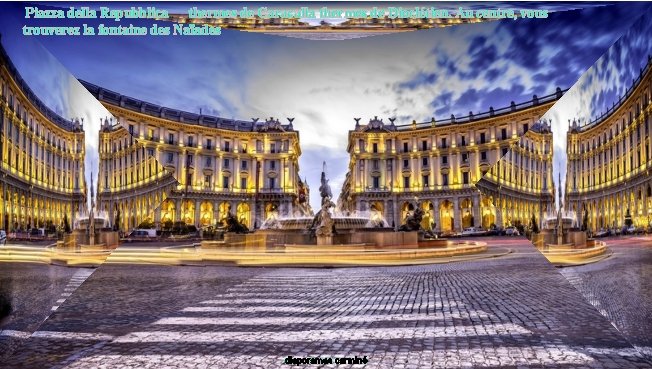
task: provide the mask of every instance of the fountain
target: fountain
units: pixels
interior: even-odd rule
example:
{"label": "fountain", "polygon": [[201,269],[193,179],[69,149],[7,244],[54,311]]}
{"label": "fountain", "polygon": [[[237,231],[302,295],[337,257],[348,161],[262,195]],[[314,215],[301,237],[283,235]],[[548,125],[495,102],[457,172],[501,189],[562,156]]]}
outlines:
{"label": "fountain", "polygon": [[117,232],[108,229],[108,217],[103,211],[96,215],[94,194],[93,177],[91,172],[91,206],[87,212],[80,210],[77,214],[72,233],[64,235],[64,241],[58,246],[72,248],[113,248],[117,247],[119,239]]}
{"label": "fountain", "polygon": [[[577,219],[575,212],[565,210],[561,193],[561,186],[559,186],[559,209],[549,212],[544,221],[544,228],[540,233],[532,235],[532,243],[552,262],[558,264],[576,264],[593,258],[600,257],[607,251],[606,246],[602,242],[597,242],[593,239],[588,239],[586,231],[579,229]],[[561,175],[558,182],[561,183]]]}
{"label": "fountain", "polygon": [[[436,239],[430,227],[422,228],[421,223],[426,221],[431,228],[430,220],[424,218],[423,210],[419,208],[410,216],[406,225],[398,233],[388,226],[381,212],[372,206],[370,212],[344,213],[336,209],[326,172],[326,164],[323,162],[320,190],[321,203],[320,210],[313,216],[309,206],[303,202],[306,198],[299,195],[295,207],[294,216],[280,217],[276,205],[271,208],[261,228],[252,233],[240,234],[226,233],[223,241],[202,241],[200,245],[203,261],[231,262],[241,265],[407,265],[416,263],[449,261],[460,256],[481,254],[487,251],[486,243],[473,241],[451,242],[445,239]],[[306,185],[303,193],[308,194]]]}
{"label": "fountain", "polygon": [[335,206],[328,196],[322,198],[322,207],[319,213],[315,217],[311,226],[311,228],[314,232],[317,239],[317,245],[331,245],[333,236],[336,232],[335,225],[330,208]]}
{"label": "fountain", "polygon": [[375,205],[372,204],[370,213],[368,217],[368,221],[365,225],[366,228],[388,228],[390,225],[382,214],[382,212],[377,209]]}
{"label": "fountain", "polygon": [[[321,200],[321,208],[314,216],[306,200],[308,190],[306,185],[302,182],[299,195],[294,208],[299,207],[294,216],[281,217],[276,206],[272,207],[267,217],[259,229],[252,234],[243,235],[239,237],[231,234],[225,234],[225,243],[249,246],[268,247],[287,245],[340,245],[363,244],[379,247],[418,248],[420,243],[436,238],[431,230],[420,228],[421,218],[416,218],[410,223],[412,227],[401,232],[396,232],[390,227],[380,211],[372,206],[371,211],[359,212],[343,212],[337,209],[335,204],[332,200],[332,193],[327,176],[326,164],[324,161],[321,175],[319,188]],[[438,242],[430,242],[429,247],[445,245],[447,241],[442,239]]]}
{"label": "fountain", "polygon": [[575,213],[570,211],[565,211],[562,205],[558,211],[553,211],[547,214],[544,223],[544,229],[539,233],[540,237],[539,245],[546,247],[554,246],[573,247],[577,248],[582,247],[586,244],[587,240],[586,232],[577,228]]}
{"label": "fountain", "polygon": [[546,215],[543,230],[538,234],[533,236],[534,243],[541,249],[548,249],[553,248],[562,249],[581,248],[586,247],[587,239],[586,232],[577,228],[576,216],[574,212],[565,210],[562,198],[561,185],[561,174],[559,177],[558,192],[559,196],[558,200],[559,204],[559,210],[553,210]]}
{"label": "fountain", "polygon": [[[321,209],[314,216],[311,208],[307,203],[307,190],[303,182],[300,182],[298,199],[295,205],[295,215],[287,217],[280,217],[276,206],[273,207],[268,216],[261,226],[260,230],[267,230],[300,231],[302,234],[315,236],[316,232],[322,221],[322,214],[328,213],[328,217],[332,222],[333,234],[342,233],[335,230],[340,230],[344,231],[369,227],[369,218],[364,216],[347,214],[341,212],[334,208],[336,206],[332,201],[332,192],[326,176],[326,164],[323,162],[323,170],[321,176],[320,194],[322,199],[321,202]],[[328,205],[326,211],[324,205]]]}

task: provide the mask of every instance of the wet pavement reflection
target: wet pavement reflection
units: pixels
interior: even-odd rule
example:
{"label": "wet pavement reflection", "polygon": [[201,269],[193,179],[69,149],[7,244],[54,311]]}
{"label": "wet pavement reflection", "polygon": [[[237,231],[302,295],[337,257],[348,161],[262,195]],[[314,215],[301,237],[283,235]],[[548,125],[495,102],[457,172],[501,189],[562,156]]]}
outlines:
{"label": "wet pavement reflection", "polygon": [[64,296],[71,280],[76,273],[80,273],[80,269],[68,268],[41,264],[23,263],[4,263],[0,264],[0,308],[3,317],[0,323],[0,360],[4,357],[8,357],[18,347],[40,326],[53,311],[53,309]]}
{"label": "wet pavement reflection", "polygon": [[561,272],[601,314],[608,318],[614,325],[636,348],[647,356],[652,357],[652,235],[644,236],[633,236],[608,238],[603,239],[614,253],[611,257],[598,263],[575,267],[561,268]]}

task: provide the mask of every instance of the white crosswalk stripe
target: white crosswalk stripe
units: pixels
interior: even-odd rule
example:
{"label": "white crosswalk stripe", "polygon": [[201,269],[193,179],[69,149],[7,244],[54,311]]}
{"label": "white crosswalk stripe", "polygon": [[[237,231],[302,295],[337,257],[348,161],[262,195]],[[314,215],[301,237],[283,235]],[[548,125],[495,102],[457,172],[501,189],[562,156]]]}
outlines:
{"label": "white crosswalk stripe", "polygon": [[86,279],[91,276],[95,269],[88,269],[84,268],[82,269],[78,269],[71,278],[68,283],[64,288],[63,292],[59,296],[60,298],[56,301],[56,305],[52,306],[51,311],[53,312],[57,310],[66,300],[68,298],[73,294],[75,290],[81,286]]}
{"label": "white crosswalk stripe", "polygon": [[[363,294],[356,293],[355,286],[339,283],[329,278],[313,279],[310,284],[293,286],[285,295],[273,279],[255,279],[176,310],[145,325],[121,334],[40,331],[33,335],[43,338],[76,341],[99,341],[83,355],[71,357],[62,367],[71,369],[93,367],[127,367],[150,368],[167,367],[170,362],[176,367],[216,367],[233,368],[242,366],[283,367],[286,356],[307,357],[369,356],[370,367],[391,367],[400,362],[423,362],[424,353],[441,368],[557,365],[584,366],[593,361],[589,350],[595,348],[569,346],[539,336],[540,332],[477,308],[460,299],[439,294],[436,288],[409,297],[403,293],[376,295],[368,287]],[[436,342],[484,340],[487,336],[504,343],[482,348],[457,347],[454,351],[432,346]],[[213,348],[235,350],[240,346],[249,347],[250,353],[225,355],[221,352],[206,352],[199,354],[192,351]],[[152,352],[146,355],[129,352],[134,347],[165,347],[165,351]],[[529,347],[512,343],[533,340],[540,344]],[[390,349],[379,354],[372,348],[389,344]],[[370,342],[371,350],[356,348],[365,346]],[[304,348],[292,351],[299,343]],[[175,354],[175,350],[182,350],[184,355]],[[363,366],[345,365],[354,368]],[[319,367],[341,367],[327,365]]]}
{"label": "white crosswalk stripe", "polygon": [[358,328],[354,330],[333,329],[298,331],[289,331],[271,332],[267,331],[247,332],[176,332],[158,331],[134,332],[118,338],[114,341],[119,343],[136,342],[182,342],[195,343],[241,341],[250,342],[309,342],[339,340],[361,340],[420,339],[432,337],[465,337],[485,335],[494,335],[527,334],[531,332],[514,324],[499,324],[488,326],[440,327],[406,328]]}
{"label": "white crosswalk stripe", "polygon": [[[410,301],[395,301],[395,295],[379,296],[367,290],[363,293],[347,290],[346,286],[336,284],[330,292],[337,298],[331,299],[323,293],[323,285],[333,285],[333,279],[312,279],[310,283],[292,286],[291,298],[277,298],[282,295],[275,280],[268,278],[257,278],[231,288],[210,300],[201,301],[199,306],[187,306],[173,316],[161,318],[153,323],[148,330],[132,332],[114,339],[115,343],[142,342],[178,342],[197,343],[239,341],[250,342],[264,341],[269,342],[312,342],[342,340],[386,340],[406,338],[423,339],[434,337],[465,337],[485,335],[530,335],[530,330],[515,324],[492,321],[493,316],[482,311],[467,308],[464,304],[454,301],[443,302],[441,296],[433,292],[426,295],[426,300]],[[386,326],[381,328],[361,327],[352,330],[329,326],[329,324],[339,324],[409,322],[423,322],[423,327]],[[281,328],[293,324],[315,324],[315,329],[287,331]],[[450,324],[451,319],[464,319],[471,324],[456,326]],[[237,331],[237,326],[261,326],[253,331]],[[234,326],[234,331],[228,328],[216,330],[208,329],[212,325]],[[176,325],[178,330],[166,331],[155,328]],[[255,316],[263,313],[270,316]],[[245,306],[233,306],[240,303]]]}

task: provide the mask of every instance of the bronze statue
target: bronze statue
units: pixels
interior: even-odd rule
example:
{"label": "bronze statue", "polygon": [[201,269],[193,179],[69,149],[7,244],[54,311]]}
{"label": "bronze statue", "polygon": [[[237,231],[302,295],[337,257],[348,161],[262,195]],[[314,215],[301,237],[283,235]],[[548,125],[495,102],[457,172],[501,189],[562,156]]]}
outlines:
{"label": "bronze statue", "polygon": [[413,213],[406,218],[406,223],[400,226],[398,231],[419,231],[421,228],[421,224],[424,212],[420,207],[416,207]]}
{"label": "bronze statue", "polygon": [[331,201],[332,193],[326,177],[326,164],[324,161],[323,166],[323,170],[321,176],[321,185],[319,189],[322,200],[321,203],[321,209],[315,216],[309,228],[311,234],[319,236],[331,236],[336,233],[334,220],[332,218],[332,214],[329,208],[337,206]]}
{"label": "bronze statue", "polygon": [[332,194],[330,186],[328,183],[329,180],[326,177],[326,164],[327,163],[323,162],[323,170],[321,176],[321,184],[319,188],[321,199],[322,197],[322,204],[324,203],[324,199],[326,198],[330,199],[332,198]]}
{"label": "bronze statue", "polygon": [[236,217],[232,214],[231,210],[231,206],[229,204],[226,219],[226,232],[241,233],[245,233],[249,232],[249,230],[247,226],[239,222]]}

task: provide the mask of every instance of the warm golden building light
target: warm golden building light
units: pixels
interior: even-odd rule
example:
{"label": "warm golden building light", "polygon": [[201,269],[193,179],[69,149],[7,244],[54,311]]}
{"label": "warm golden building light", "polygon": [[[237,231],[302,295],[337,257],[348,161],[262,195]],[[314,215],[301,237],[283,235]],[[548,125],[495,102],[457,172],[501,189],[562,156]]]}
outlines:
{"label": "warm golden building light", "polygon": [[626,225],[628,210],[633,227],[647,227],[652,220],[652,163],[650,155],[652,151],[652,142],[650,138],[651,123],[649,117],[652,112],[650,105],[652,89],[652,61],[648,60],[648,64],[624,96],[620,97],[619,101],[603,115],[585,125],[580,125],[577,121],[569,122],[569,131],[567,135],[567,153],[568,159],[565,201],[569,208],[577,212],[580,219],[584,219],[583,213],[588,212],[588,228],[594,231],[611,228],[620,228]]}
{"label": "warm golden building light", "polygon": [[[555,93],[541,98],[534,96],[531,101],[477,114],[470,113],[465,117],[432,120],[422,123],[413,122],[406,125],[394,125],[394,118],[386,122],[376,117],[363,126],[356,117],[356,128],[349,132],[348,150],[350,157],[349,169],[338,204],[345,211],[368,211],[373,207],[380,210],[390,225],[400,226],[416,200],[434,222],[433,230],[441,232],[456,232],[468,227],[506,226],[517,220],[525,220],[535,208],[511,201],[509,195],[499,196],[498,191],[483,195],[473,186],[525,134],[531,141],[522,150],[517,147],[515,154],[523,152],[530,165],[520,175],[534,178],[538,175],[537,162],[550,162],[551,134],[527,133],[532,127],[540,127],[539,119],[563,93],[559,88]],[[544,184],[534,189],[520,181],[513,183],[514,190],[539,196]]]}
{"label": "warm golden building light", "polygon": [[63,227],[66,218],[69,226],[73,225],[79,212],[86,208],[86,189],[84,177],[84,131],[80,122],[66,120],[47,108],[24,82],[9,58],[5,50],[0,45],[0,149],[2,156],[0,171],[0,228],[9,232],[34,228],[51,227]]}
{"label": "warm golden building light", "polygon": [[[298,192],[299,170],[298,159],[301,153],[298,133],[293,127],[291,117],[286,125],[274,118],[258,121],[240,121],[170,109],[135,99],[83,82],[85,86],[117,119],[114,126],[107,121],[101,132],[102,169],[101,208],[106,210],[112,223],[120,209],[120,230],[131,230],[143,222],[153,223],[157,226],[178,222],[199,227],[213,225],[225,218],[229,210],[250,228],[259,227],[266,218],[272,205],[277,207],[281,216],[293,215]],[[137,142],[132,137],[142,137]]]}

